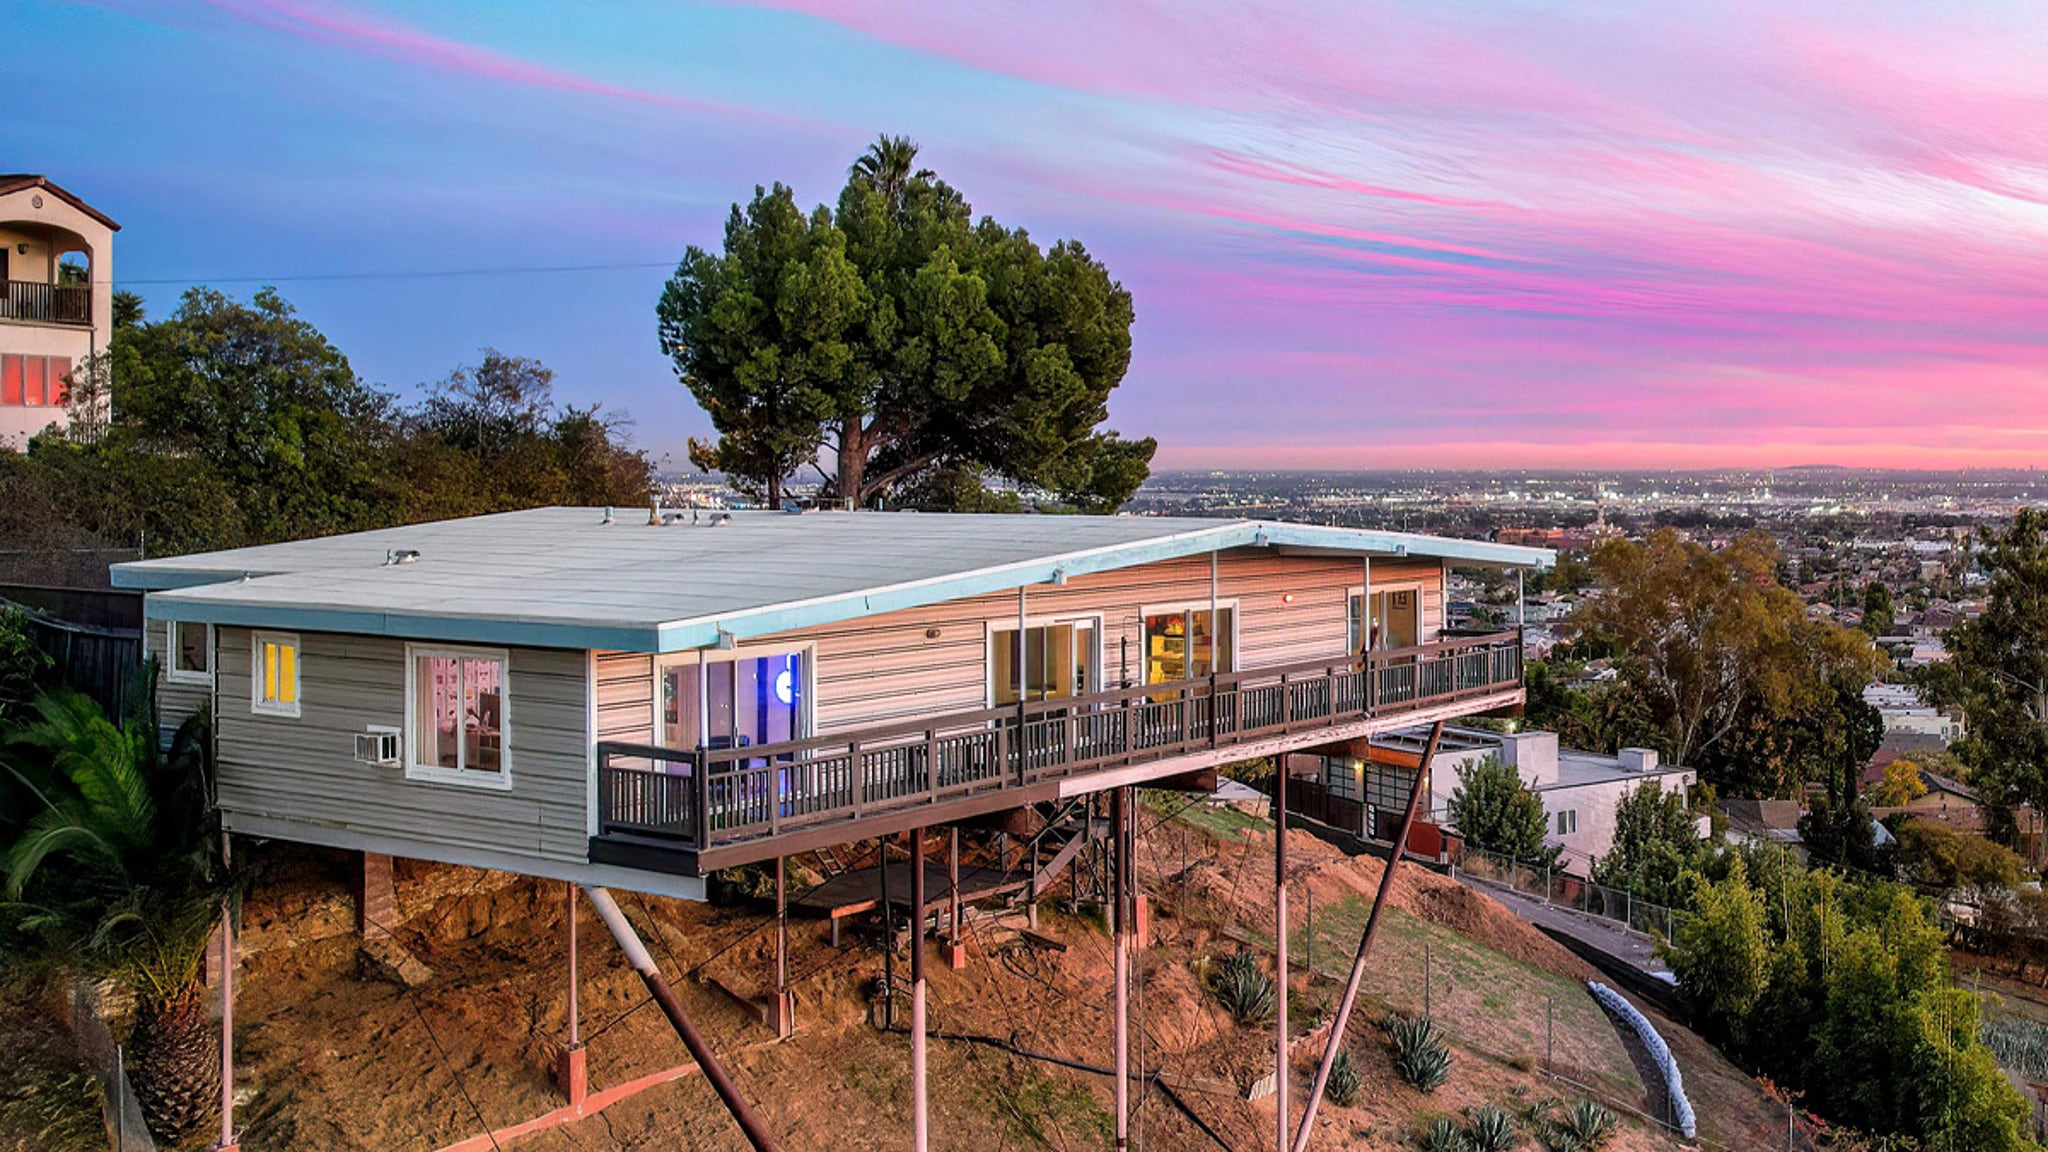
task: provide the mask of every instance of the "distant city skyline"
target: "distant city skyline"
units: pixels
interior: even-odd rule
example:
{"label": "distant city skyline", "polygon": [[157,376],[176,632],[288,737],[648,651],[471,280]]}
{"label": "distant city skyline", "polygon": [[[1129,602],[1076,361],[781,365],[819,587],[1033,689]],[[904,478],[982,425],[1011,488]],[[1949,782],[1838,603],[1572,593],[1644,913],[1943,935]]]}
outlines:
{"label": "distant city skyline", "polygon": [[716,247],[729,203],[779,179],[806,205],[834,200],[848,163],[877,132],[906,133],[975,206],[1039,239],[1079,238],[1134,292],[1139,317],[1131,375],[1111,403],[1113,427],[1161,440],[1160,468],[1728,468],[1831,464],[1931,468],[2025,466],[2048,456],[2048,68],[2048,24],[2017,0],[1959,6],[1836,0],[1785,8],[1747,0],[1127,5],[1080,3],[613,3],[567,15],[531,3],[476,6],[271,0],[63,5],[0,0],[0,15],[23,43],[0,136],[0,169],[43,172],[123,223],[117,275],[163,315],[192,278],[244,296],[269,279],[375,383],[406,393],[492,346],[549,363],[563,399],[630,411],[637,441],[680,472],[684,437],[709,429],[654,344],[653,300],[687,243]]}

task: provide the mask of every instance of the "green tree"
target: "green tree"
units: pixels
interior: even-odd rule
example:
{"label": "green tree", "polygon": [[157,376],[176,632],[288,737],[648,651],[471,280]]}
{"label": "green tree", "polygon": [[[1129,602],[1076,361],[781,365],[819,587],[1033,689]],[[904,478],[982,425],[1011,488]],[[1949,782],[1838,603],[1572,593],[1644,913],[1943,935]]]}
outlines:
{"label": "green tree", "polygon": [[[1088,511],[1109,511],[1125,502],[1145,477],[1156,444],[1099,432],[1109,395],[1129,367],[1131,296],[1077,243],[1062,241],[1043,251],[1024,231],[973,218],[967,200],[929,170],[914,168],[916,145],[884,136],[852,165],[834,212],[821,207],[803,218],[786,187],[760,193],[745,214],[735,207],[721,256],[690,248],[656,308],[662,347],[719,432],[715,445],[697,445],[693,457],[766,492],[822,450],[830,457],[826,494],[864,506],[936,469],[998,477]],[[920,488],[921,496],[967,489],[956,480]]]}
{"label": "green tree", "polygon": [[1892,634],[1894,629],[1894,604],[1891,589],[1881,581],[1871,581],[1865,587],[1862,600],[1863,616],[1860,628],[1874,638]]}
{"label": "green tree", "polygon": [[1459,783],[1448,803],[1451,821],[1470,846],[1541,866],[1554,866],[1561,849],[1544,845],[1550,826],[1540,797],[1528,789],[1512,767],[1504,765],[1497,756],[1489,755],[1458,767]]}
{"label": "green tree", "polygon": [[1932,819],[1918,818],[1905,821],[1896,831],[1899,864],[1907,880],[1919,885],[1942,890],[1964,888],[2015,888],[2026,874],[2025,861],[2010,849],[1981,836],[1960,832]]}
{"label": "green tree", "polygon": [[1710,1036],[1739,1044],[1746,1033],[1748,1015],[1765,993],[1772,966],[1770,942],[1766,935],[1763,900],[1749,882],[1741,857],[1735,857],[1725,878],[1715,882],[1696,875],[1692,878],[1692,915],[1678,924],[1669,947],[1669,963],[1696,1025]]}
{"label": "green tree", "polygon": [[1594,862],[1591,877],[1596,883],[1624,889],[1645,900],[1670,907],[1684,898],[1684,875],[1705,869],[1713,847],[1698,835],[1697,818],[1681,791],[1665,791],[1657,781],[1645,781],[1617,802],[1614,839],[1610,851]]}
{"label": "green tree", "polygon": [[726,225],[722,256],[691,246],[656,305],[660,342],[681,380],[710,417],[719,437],[715,444],[692,443],[692,459],[702,466],[719,469],[774,507],[780,507],[782,483],[818,451],[839,397],[856,388],[855,343],[871,313],[867,291],[846,255],[846,239],[823,206],[804,216],[790,189],[778,183],[771,189],[758,188],[746,210],[734,205]]}
{"label": "green tree", "polygon": [[1696,768],[1704,779],[1729,795],[1789,794],[1810,772],[1835,762],[1834,728],[1844,717],[1862,723],[1841,701],[1842,692],[1861,689],[1886,663],[1864,634],[1809,619],[1799,598],[1778,583],[1779,553],[1768,536],[1754,531],[1717,550],[1685,540],[1662,528],[1640,543],[1611,539],[1596,550],[1592,560],[1603,591],[1578,612],[1585,644],[1614,654],[1622,678],[1616,690],[1633,696],[1656,734],[1656,744],[1669,760]]}
{"label": "green tree", "polygon": [[23,801],[0,813],[0,864],[5,870],[4,899],[0,899],[0,941],[9,956],[115,982],[135,997],[135,1022],[128,1041],[135,1091],[152,1131],[170,1140],[189,1138],[216,1118],[219,1094],[217,1034],[207,1018],[201,979],[205,947],[235,886],[218,855],[217,823],[211,809],[205,757],[211,739],[203,713],[180,728],[167,753],[161,750],[154,716],[145,708],[117,726],[83,695],[64,688],[37,698],[34,718],[8,734],[3,769]]}
{"label": "green tree", "polygon": [[1968,731],[1952,749],[1969,768],[1971,783],[1985,799],[1996,835],[2008,840],[2012,834],[2012,812],[2025,803],[2048,808],[2048,510],[2022,509],[2003,533],[1985,533],[1979,561],[1991,575],[1983,613],[1952,628],[1944,639],[1952,659],[1930,665],[1921,672],[1925,693],[1937,707],[1961,707],[1969,717]]}

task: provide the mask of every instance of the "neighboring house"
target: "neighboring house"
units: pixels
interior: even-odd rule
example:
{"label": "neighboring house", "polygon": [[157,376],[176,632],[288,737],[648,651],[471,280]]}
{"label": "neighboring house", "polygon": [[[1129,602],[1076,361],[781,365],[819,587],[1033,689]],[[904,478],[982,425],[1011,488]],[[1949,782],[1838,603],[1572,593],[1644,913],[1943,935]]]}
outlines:
{"label": "neighboring house", "polygon": [[1772,845],[1790,849],[1802,864],[1808,855],[1797,823],[1806,810],[1802,801],[1736,799],[1722,801],[1719,806],[1725,820],[1724,838],[1731,844],[1750,847]]}
{"label": "neighboring house", "polygon": [[[1649,780],[1662,790],[1684,794],[1697,779],[1693,770],[1659,763],[1656,751],[1630,747],[1613,756],[1560,748],[1556,732],[1530,731],[1507,734],[1464,728],[1447,728],[1431,765],[1420,817],[1430,826],[1417,850],[1428,856],[1439,830],[1452,824],[1448,804],[1459,785],[1458,770],[1491,756],[1514,768],[1525,784],[1543,800],[1549,830],[1545,843],[1561,848],[1563,869],[1583,876],[1613,845],[1616,807],[1622,798]],[[1427,729],[1411,727],[1374,738],[1365,757],[1321,757],[1310,766],[1297,756],[1295,771],[1305,776],[1304,799],[1290,806],[1305,812],[1320,801],[1324,811],[1316,817],[1368,838],[1392,841],[1407,802],[1412,774],[1427,744]]]}
{"label": "neighboring house", "polygon": [[22,451],[31,437],[51,424],[67,427],[69,378],[106,345],[111,333],[112,236],[120,226],[79,198],[40,175],[0,173],[0,441],[13,450]]}
{"label": "neighboring house", "polygon": [[1960,710],[1940,709],[1925,703],[1916,686],[1903,684],[1871,684],[1863,692],[1863,701],[1880,713],[1886,733],[1908,733],[1936,738],[1945,747],[1964,736],[1965,726]]}
{"label": "neighboring house", "polygon": [[148,643],[166,668],[160,694],[166,724],[209,705],[216,715],[218,805],[230,832],[696,898],[705,872],[1142,783],[1191,782],[1223,763],[1308,749],[1351,749],[1390,729],[1511,708],[1523,702],[1519,637],[1442,635],[1443,582],[1449,564],[1536,567],[1551,562],[1542,550],[1396,533],[1215,519],[847,512],[644,512],[551,508],[114,566],[116,586],[145,589]]}

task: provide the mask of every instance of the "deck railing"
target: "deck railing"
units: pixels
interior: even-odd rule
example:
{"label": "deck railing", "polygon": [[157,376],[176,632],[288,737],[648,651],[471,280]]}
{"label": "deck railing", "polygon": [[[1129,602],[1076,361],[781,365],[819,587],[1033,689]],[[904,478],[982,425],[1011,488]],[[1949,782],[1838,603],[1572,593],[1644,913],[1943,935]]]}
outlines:
{"label": "deck railing", "polygon": [[82,326],[91,324],[91,289],[89,285],[58,284],[30,281],[0,280],[0,319],[6,319]]}
{"label": "deck railing", "polygon": [[1350,723],[1499,693],[1522,682],[1521,634],[1505,632],[1371,654],[1370,660],[1318,661],[985,709],[753,747],[685,750],[612,742],[598,744],[599,832],[676,841],[679,847],[700,849],[976,794]]}

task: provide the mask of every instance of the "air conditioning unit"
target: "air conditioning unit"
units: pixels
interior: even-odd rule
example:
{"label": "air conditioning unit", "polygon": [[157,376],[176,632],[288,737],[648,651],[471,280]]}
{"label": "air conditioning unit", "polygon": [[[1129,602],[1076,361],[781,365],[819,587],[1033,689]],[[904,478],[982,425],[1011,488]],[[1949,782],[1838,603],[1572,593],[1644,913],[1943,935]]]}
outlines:
{"label": "air conditioning unit", "polygon": [[399,734],[396,730],[372,729],[355,736],[355,760],[362,763],[383,767],[398,767],[400,762],[400,749]]}

